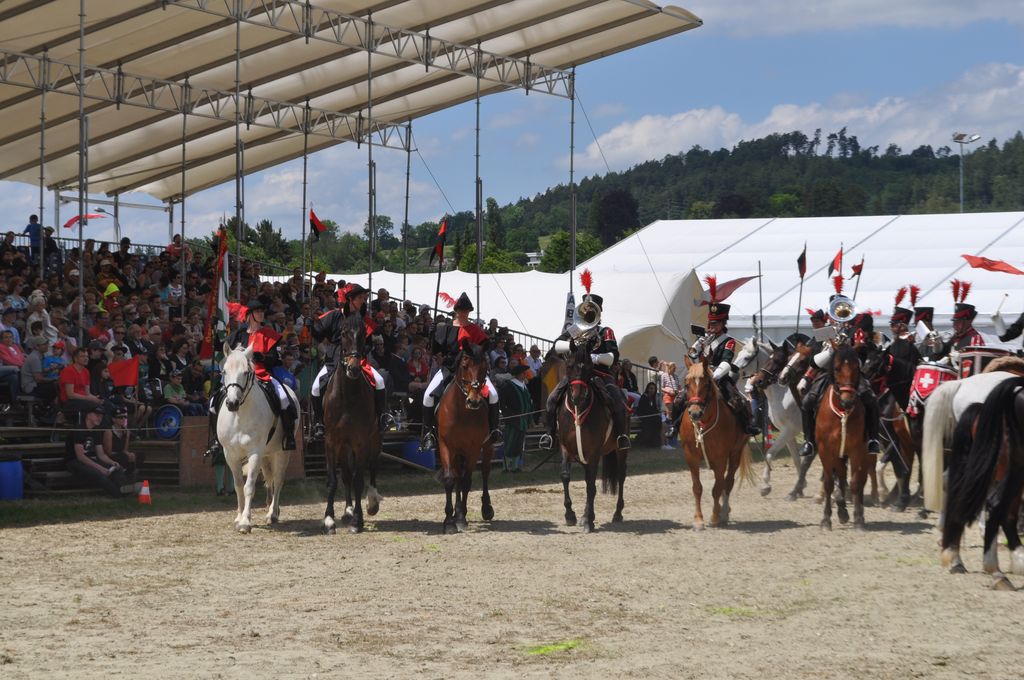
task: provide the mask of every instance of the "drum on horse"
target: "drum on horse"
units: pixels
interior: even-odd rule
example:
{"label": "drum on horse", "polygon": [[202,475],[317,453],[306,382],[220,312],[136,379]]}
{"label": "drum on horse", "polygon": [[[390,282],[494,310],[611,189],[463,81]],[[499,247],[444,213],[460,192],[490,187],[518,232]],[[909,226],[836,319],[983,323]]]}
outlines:
{"label": "drum on horse", "polygon": [[[493,451],[489,438],[486,377],[487,373],[487,359],[481,346],[466,341],[456,361],[454,375],[444,392],[437,406],[438,453],[441,467],[440,472],[446,495],[445,514],[443,534],[461,532],[467,529],[467,501],[472,482],[472,475],[479,458],[481,462],[482,489],[481,514],[485,521],[489,521],[495,516],[487,487]],[[455,503],[451,497],[455,491]]]}
{"label": "drum on horse", "polygon": [[848,461],[851,494],[854,507],[854,528],[864,529],[864,513],[863,509],[864,489],[870,469],[874,463],[867,451],[864,423],[865,413],[858,396],[861,373],[860,359],[854,349],[845,345],[836,346],[832,365],[831,382],[819,404],[816,425],[819,458],[823,466],[824,498],[822,528],[831,530],[833,493],[837,477],[840,491],[835,500],[840,523],[846,523],[850,518],[845,504],[848,478],[847,463]]}
{"label": "drum on horse", "polygon": [[751,484],[756,483],[748,443],[748,437],[739,421],[732,413],[714,380],[705,358],[695,362],[686,356],[687,375],[684,381],[687,417],[681,418],[679,430],[680,438],[691,476],[695,507],[693,530],[698,531],[705,529],[701,505],[703,488],[700,477],[700,467],[703,460],[712,471],[715,479],[712,489],[713,503],[711,526],[723,526],[728,523],[731,511],[729,502],[737,472]]}
{"label": "drum on horse", "polygon": [[[225,344],[223,374],[225,396],[217,415],[217,434],[223,448],[224,456],[233,476],[237,501],[236,528],[243,533],[251,532],[251,511],[257,476],[262,471],[267,493],[267,523],[277,523],[280,512],[280,493],[284,483],[289,457],[283,446],[282,420],[276,415],[262,389],[256,387],[257,379],[252,361],[253,347],[232,350]],[[289,397],[297,404],[297,397],[289,387],[283,386]]]}
{"label": "drum on horse", "polygon": [[584,467],[587,499],[584,514],[583,529],[586,534],[594,531],[595,514],[594,509],[598,464],[601,464],[602,489],[603,493],[617,493],[616,508],[612,518],[612,522],[622,522],[624,503],[623,492],[627,466],[627,450],[618,450],[608,403],[594,393],[601,388],[594,385],[593,364],[588,343],[577,344],[570,340],[571,356],[566,365],[566,378],[568,385],[564,399],[558,410],[558,431],[562,454],[561,478],[564,496],[565,519],[567,526],[576,526],[577,517],[573,509],[569,490],[571,462],[576,461]]}
{"label": "drum on horse", "polygon": [[965,568],[960,558],[959,549],[965,526],[973,522],[984,506],[987,512],[983,545],[983,569],[996,578],[993,589],[1016,590],[999,568],[996,534],[1002,527],[1011,555],[1011,573],[1024,574],[1024,552],[1017,529],[1017,523],[1024,486],[1024,377],[1013,377],[1000,382],[987,396],[983,404],[973,404],[966,409],[955,427],[948,476],[948,496],[942,538],[942,564],[950,567],[952,573],[965,573]]}
{"label": "drum on horse", "polygon": [[899,460],[898,464],[894,459],[894,470],[897,475],[897,484],[890,492],[885,483],[884,472],[885,468],[881,463],[875,473],[880,473],[880,484],[884,497],[880,504],[884,507],[889,507],[898,512],[903,512],[910,502],[910,483],[914,459],[917,451],[910,423],[894,392],[884,386],[890,380],[904,381],[908,385],[912,379],[911,375],[892,375],[889,370],[890,358],[886,352],[876,348],[870,351],[863,365],[862,372],[872,384],[878,397],[880,421],[880,435],[883,455],[891,454]]}
{"label": "drum on horse", "polygon": [[341,363],[331,376],[324,393],[324,420],[326,427],[324,446],[327,466],[328,492],[327,504],[323,521],[325,533],[336,532],[334,503],[338,484],[339,468],[345,491],[345,508],[341,523],[349,526],[352,533],[362,532],[364,525],[362,499],[365,475],[369,474],[369,485],[367,489],[367,514],[372,516],[378,513],[380,498],[376,486],[376,473],[381,447],[381,435],[377,425],[378,415],[375,408],[375,378],[364,364],[366,331],[362,318],[354,314],[344,320],[341,333]]}
{"label": "drum on horse", "polygon": [[779,455],[788,450],[791,458],[797,460],[796,436],[800,433],[802,424],[799,404],[788,385],[779,382],[778,377],[796,343],[808,339],[803,334],[793,334],[781,345],[775,345],[770,339],[767,345],[753,337],[745,341],[743,350],[738,354],[734,363],[741,370],[757,358],[758,366],[747,382],[746,389],[748,393],[758,389],[763,395],[768,407],[768,419],[778,431],[765,453],[765,464],[760,491],[764,497],[771,492],[771,462]]}

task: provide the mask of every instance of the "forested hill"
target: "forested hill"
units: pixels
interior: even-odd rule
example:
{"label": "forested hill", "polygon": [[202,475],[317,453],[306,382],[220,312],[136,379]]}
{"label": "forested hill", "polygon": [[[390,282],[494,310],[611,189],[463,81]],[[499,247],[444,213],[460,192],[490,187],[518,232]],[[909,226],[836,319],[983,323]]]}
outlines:
{"label": "forested hill", "polygon": [[[959,148],[922,146],[908,152],[895,145],[865,147],[845,129],[829,134],[778,133],[713,152],[699,147],[640,164],[626,171],[584,178],[577,187],[578,223],[577,260],[581,262],[630,233],[658,219],[748,217],[835,216],[956,212],[959,208]],[[560,185],[535,196],[502,206],[493,198],[486,199],[484,272],[524,271],[527,253],[543,249],[542,271],[564,271],[569,265],[569,186]],[[965,211],[1024,210],[1024,136],[1019,132],[1001,145],[995,141],[967,147],[964,177]],[[429,271],[428,256],[439,228],[435,222],[409,226],[409,261],[402,261],[400,220],[378,214],[376,226],[377,253],[374,266],[399,271]],[[317,247],[315,269],[337,272],[365,271],[368,260],[368,229],[362,234],[342,233],[330,222]],[[288,241],[265,219],[246,232],[245,256],[270,263],[297,266],[302,244]],[[475,218],[470,205],[450,219],[445,261],[467,271],[475,270]]]}

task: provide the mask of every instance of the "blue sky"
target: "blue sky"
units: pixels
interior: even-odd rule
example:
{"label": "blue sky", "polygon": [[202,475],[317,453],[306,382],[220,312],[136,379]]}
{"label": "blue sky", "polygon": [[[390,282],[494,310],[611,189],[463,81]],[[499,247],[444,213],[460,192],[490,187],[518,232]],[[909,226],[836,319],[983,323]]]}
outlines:
{"label": "blue sky", "polygon": [[[1024,127],[1024,2],[1001,0],[836,0],[797,3],[778,0],[703,0],[679,3],[706,21],[701,28],[580,67],[576,79],[582,110],[577,109],[576,158],[578,177],[606,172],[605,159],[613,171],[693,147],[717,148],[777,131],[848,128],[864,145],[898,143],[907,151],[921,144],[947,145],[954,130],[974,132],[1001,141]],[[565,99],[511,92],[482,99],[481,173],[485,194],[504,204],[568,181],[569,103]],[[418,155],[413,154],[410,223],[437,219],[449,209],[442,191],[456,210],[473,209],[475,107],[470,103],[417,120],[412,126],[420,153],[439,181],[438,189]],[[357,231],[366,220],[366,154],[349,143],[310,157],[310,196],[318,215]],[[246,220],[271,219],[289,238],[297,238],[301,228],[301,162],[295,161],[246,178]],[[405,154],[378,149],[378,211],[401,223],[405,188]],[[187,200],[187,234],[210,233],[223,213],[234,213],[234,186],[229,184],[197,194]],[[0,207],[14,229],[39,205],[36,187],[0,181]],[[122,210],[122,230],[138,242],[165,243],[168,232],[166,217],[146,211]],[[95,220],[87,227],[96,238],[112,239],[110,220]],[[51,223],[53,200],[48,195],[45,206]],[[154,203],[141,194],[123,200]],[[586,122],[587,114],[601,149]]]}

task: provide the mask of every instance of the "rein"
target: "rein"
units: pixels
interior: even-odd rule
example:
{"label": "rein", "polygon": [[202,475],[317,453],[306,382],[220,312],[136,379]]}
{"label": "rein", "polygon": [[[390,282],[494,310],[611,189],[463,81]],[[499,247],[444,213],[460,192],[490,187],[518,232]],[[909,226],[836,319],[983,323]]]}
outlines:
{"label": "rein", "polygon": [[[714,399],[715,409],[715,416],[714,420],[709,427],[705,429],[705,422],[691,420],[694,430],[695,441],[701,451],[706,466],[712,470],[707,454],[704,439],[707,434],[714,430],[718,423],[721,411],[720,398]],[[703,408],[709,399],[701,399],[698,397],[692,397],[687,400],[687,405],[697,405]],[[711,385],[711,380],[709,377],[709,391],[714,389]]]}
{"label": "rein", "polygon": [[570,399],[569,391],[566,391],[565,402],[565,409],[573,416],[576,436],[577,450],[580,460],[583,465],[587,464],[582,444],[581,425],[585,422],[593,407],[594,401],[593,390],[589,389],[589,386],[586,381],[576,379],[569,382],[569,386],[579,385],[587,388],[588,402],[582,413],[578,411]]}
{"label": "rein", "polygon": [[[835,401],[837,391],[833,385],[829,386],[829,404],[830,408],[835,415],[840,418],[840,422],[841,428],[839,454],[840,459],[845,458],[845,447],[847,436],[847,421],[853,408],[848,411],[841,408]],[[852,390],[853,388],[848,385],[839,387],[841,391],[845,387]]]}
{"label": "rein", "polygon": [[246,375],[246,381],[244,386],[236,382],[229,383],[224,386],[225,393],[230,387],[237,387],[242,393],[241,397],[239,400],[239,407],[241,407],[255,383],[255,372],[251,369]]}

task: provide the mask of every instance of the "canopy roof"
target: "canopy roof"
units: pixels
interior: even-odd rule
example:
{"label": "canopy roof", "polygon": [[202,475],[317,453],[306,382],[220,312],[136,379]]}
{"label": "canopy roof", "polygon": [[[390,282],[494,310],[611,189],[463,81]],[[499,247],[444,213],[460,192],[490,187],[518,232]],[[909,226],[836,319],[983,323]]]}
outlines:
{"label": "canopy roof", "polygon": [[[186,143],[185,196],[235,177],[235,114],[243,121],[244,171],[250,173],[303,155],[303,129],[309,129],[309,152],[371,135],[376,144],[407,149],[403,123],[476,97],[478,83],[481,96],[518,87],[568,97],[572,87],[570,67],[700,26],[701,20],[685,10],[641,0],[377,0],[318,0],[310,5],[297,0],[87,0],[85,36],[85,108],[88,119],[88,191],[116,194],[138,189],[162,200],[180,198],[183,126]],[[6,124],[0,135],[0,179],[39,182],[40,113],[46,110],[44,182],[50,188],[77,188],[79,157],[79,0],[9,0],[0,6],[0,111]],[[240,54],[236,105],[236,39]]]}

